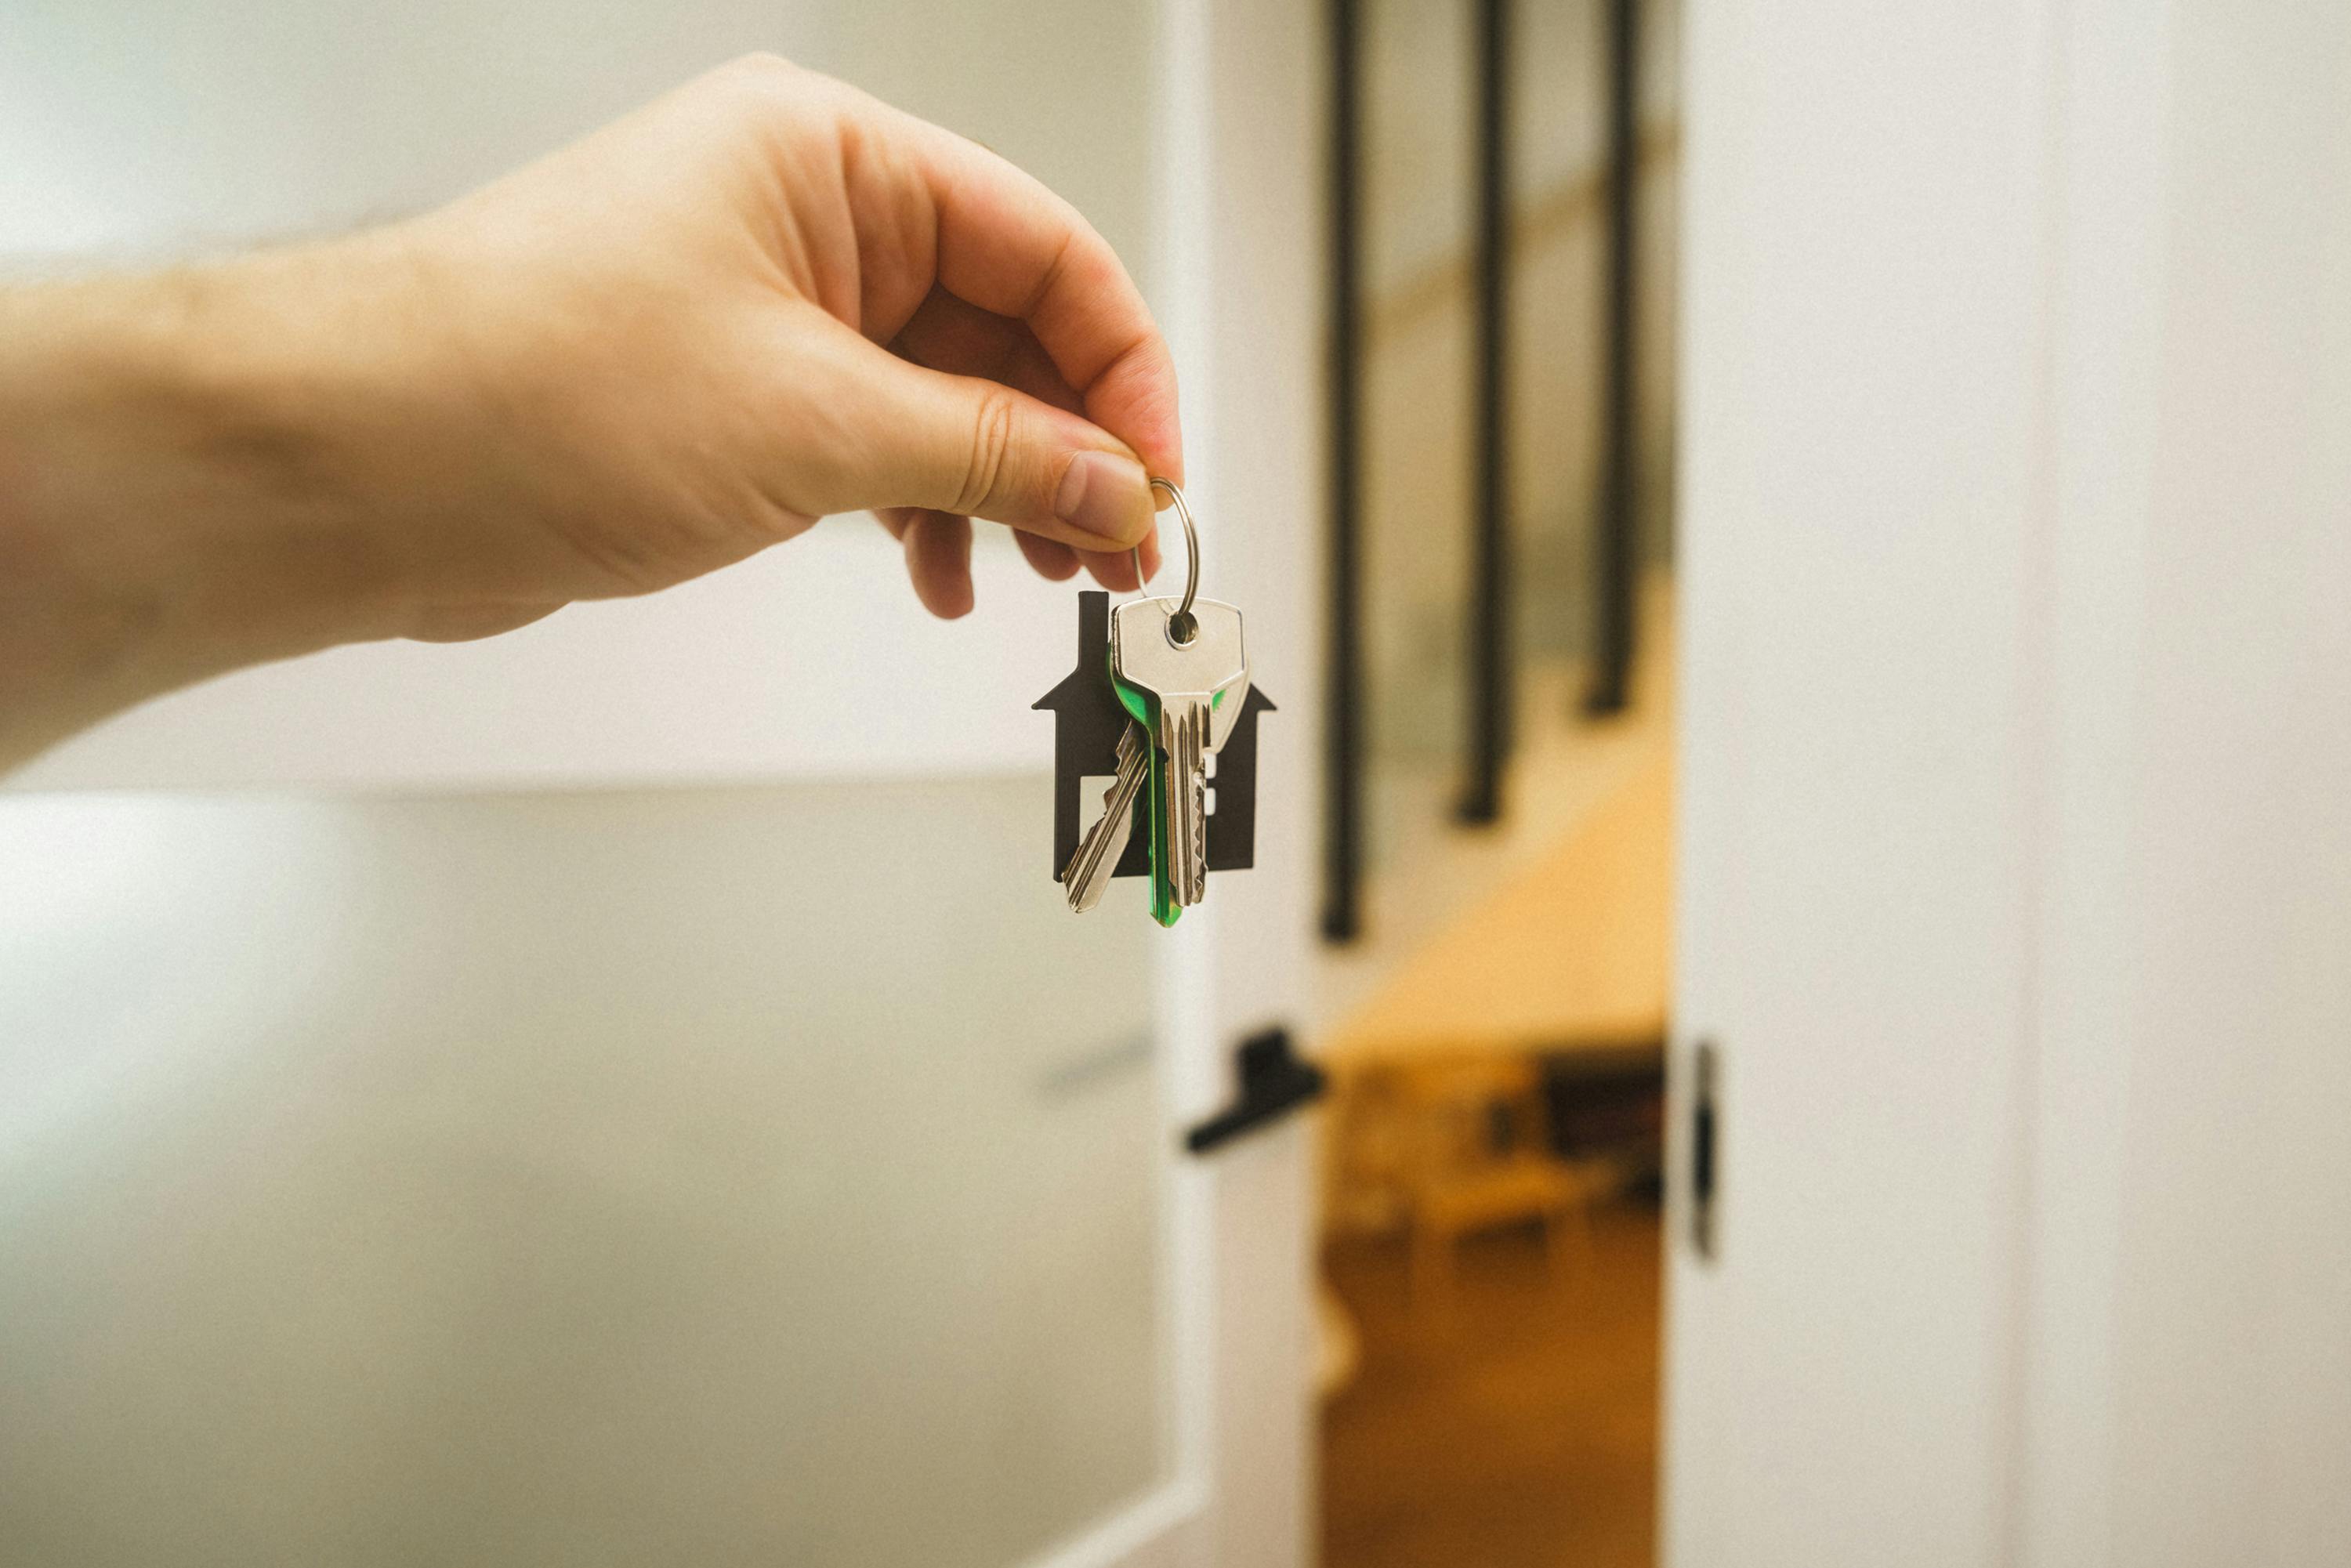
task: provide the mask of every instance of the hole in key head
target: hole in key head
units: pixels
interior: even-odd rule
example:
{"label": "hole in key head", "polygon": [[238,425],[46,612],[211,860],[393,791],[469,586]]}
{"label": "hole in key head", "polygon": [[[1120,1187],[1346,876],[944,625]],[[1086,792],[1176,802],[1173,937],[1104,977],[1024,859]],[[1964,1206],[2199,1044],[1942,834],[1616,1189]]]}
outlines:
{"label": "hole in key head", "polygon": [[1177,647],[1187,645],[1197,635],[1197,622],[1196,617],[1188,612],[1179,612],[1167,618],[1166,631],[1169,641]]}

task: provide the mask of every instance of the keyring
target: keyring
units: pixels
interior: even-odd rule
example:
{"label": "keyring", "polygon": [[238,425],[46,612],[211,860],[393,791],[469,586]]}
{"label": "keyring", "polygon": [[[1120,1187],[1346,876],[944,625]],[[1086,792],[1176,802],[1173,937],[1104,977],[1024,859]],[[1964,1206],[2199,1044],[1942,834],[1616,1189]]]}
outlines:
{"label": "keyring", "polygon": [[[1193,622],[1189,612],[1196,594],[1200,571],[1199,546],[1195,523],[1183,493],[1176,484],[1163,477],[1154,476],[1148,480],[1151,487],[1165,491],[1174,504],[1186,536],[1187,557],[1187,576],[1186,589],[1177,610],[1169,619],[1170,634],[1178,644],[1190,642]],[[1139,591],[1144,582],[1139,545],[1132,550]]]}

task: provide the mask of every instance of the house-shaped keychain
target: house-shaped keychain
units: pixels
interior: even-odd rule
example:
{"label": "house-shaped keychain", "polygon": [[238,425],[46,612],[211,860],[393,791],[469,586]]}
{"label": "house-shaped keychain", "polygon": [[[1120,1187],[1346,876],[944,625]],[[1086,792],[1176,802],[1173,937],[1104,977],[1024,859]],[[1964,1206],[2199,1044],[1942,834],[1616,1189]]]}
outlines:
{"label": "house-shaped keychain", "polygon": [[[1054,839],[1050,875],[1058,881],[1101,803],[1101,792],[1116,770],[1119,737],[1133,721],[1119,701],[1109,674],[1110,595],[1102,591],[1085,591],[1079,595],[1079,643],[1076,668],[1031,707],[1053,712],[1056,721]],[[1224,746],[1212,757],[1211,802],[1206,828],[1207,867],[1212,873],[1252,866],[1259,716],[1276,707],[1255,682]],[[1119,877],[1149,875],[1149,832],[1134,832],[1113,874]],[[1098,780],[1094,791],[1084,789],[1088,779]]]}

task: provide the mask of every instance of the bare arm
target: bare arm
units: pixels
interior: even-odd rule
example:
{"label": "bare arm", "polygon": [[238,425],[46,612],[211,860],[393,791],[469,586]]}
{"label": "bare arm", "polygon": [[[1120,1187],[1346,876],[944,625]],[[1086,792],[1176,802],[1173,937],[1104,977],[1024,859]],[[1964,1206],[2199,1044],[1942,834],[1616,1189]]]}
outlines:
{"label": "bare arm", "polygon": [[1181,479],[1174,378],[1165,344],[1117,257],[1068,205],[993,154],[817,75],[767,58],[727,66],[549,158],[421,219],[343,240],[177,272],[0,290],[0,769],[122,706],[231,668],[368,638],[468,639],[514,628],[571,601],[653,591],[791,538],[824,514],[873,508],[902,540],[917,595],[942,616],[970,608],[969,517],[1009,524],[1039,571],[1132,586],[1129,545],[1157,559],[1146,472]]}

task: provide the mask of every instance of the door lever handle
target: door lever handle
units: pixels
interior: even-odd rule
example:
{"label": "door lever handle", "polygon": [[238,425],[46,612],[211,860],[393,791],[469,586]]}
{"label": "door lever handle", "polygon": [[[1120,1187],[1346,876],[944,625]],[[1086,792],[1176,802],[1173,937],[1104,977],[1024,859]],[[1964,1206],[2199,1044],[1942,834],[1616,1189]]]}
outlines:
{"label": "door lever handle", "polygon": [[1275,1026],[1247,1038],[1236,1051],[1237,1094],[1232,1105],[1190,1128],[1185,1146],[1193,1154],[1204,1154],[1249,1131],[1277,1120],[1322,1096],[1327,1083],[1322,1071],[1296,1056],[1289,1030]]}

